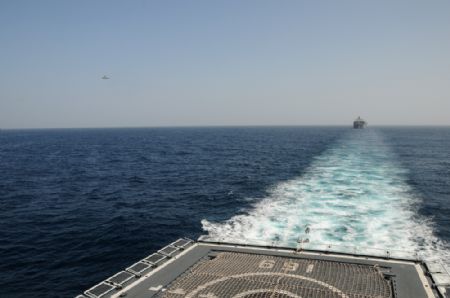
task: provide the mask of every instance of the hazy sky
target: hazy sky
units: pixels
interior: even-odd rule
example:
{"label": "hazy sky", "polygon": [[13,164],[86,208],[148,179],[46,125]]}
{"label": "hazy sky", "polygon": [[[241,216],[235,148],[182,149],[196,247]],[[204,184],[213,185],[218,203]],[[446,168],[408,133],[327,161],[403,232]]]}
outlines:
{"label": "hazy sky", "polygon": [[[51,127],[226,125],[274,125],[349,124],[359,114],[373,124],[419,125],[423,124],[450,125],[450,1],[360,1],[264,1],[260,0],[192,1],[124,1],[0,0],[0,128]],[[109,75],[111,80],[101,80],[102,75]]]}

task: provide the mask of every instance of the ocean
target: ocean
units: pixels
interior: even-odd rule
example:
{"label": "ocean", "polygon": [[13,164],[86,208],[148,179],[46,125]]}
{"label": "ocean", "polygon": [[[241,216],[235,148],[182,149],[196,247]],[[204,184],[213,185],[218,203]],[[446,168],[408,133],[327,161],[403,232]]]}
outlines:
{"label": "ocean", "polygon": [[312,248],[330,247],[337,250],[365,253],[390,253],[397,256],[416,255],[428,259],[439,259],[448,265],[450,260],[450,127],[373,127],[358,131],[347,127],[212,127],[208,128],[149,128],[0,130],[0,297],[72,297],[180,237],[198,238],[202,234],[206,239],[296,246],[298,239],[309,239],[306,245]]}

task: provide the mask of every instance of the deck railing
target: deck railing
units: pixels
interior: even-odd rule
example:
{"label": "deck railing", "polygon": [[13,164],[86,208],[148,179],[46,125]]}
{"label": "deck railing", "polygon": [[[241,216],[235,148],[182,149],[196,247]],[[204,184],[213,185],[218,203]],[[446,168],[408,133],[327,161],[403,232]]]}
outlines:
{"label": "deck railing", "polygon": [[326,252],[333,252],[347,254],[366,256],[373,256],[385,258],[404,259],[418,261],[425,261],[427,258],[423,252],[412,250],[403,250],[387,248],[362,246],[337,244],[333,243],[325,243],[311,242],[306,239],[300,239],[296,242],[290,241],[253,239],[249,238],[230,238],[226,237],[220,238],[212,238],[207,235],[199,236],[199,240],[205,242],[232,243],[243,245],[270,246],[276,248],[289,248],[299,250],[299,251],[304,250]]}

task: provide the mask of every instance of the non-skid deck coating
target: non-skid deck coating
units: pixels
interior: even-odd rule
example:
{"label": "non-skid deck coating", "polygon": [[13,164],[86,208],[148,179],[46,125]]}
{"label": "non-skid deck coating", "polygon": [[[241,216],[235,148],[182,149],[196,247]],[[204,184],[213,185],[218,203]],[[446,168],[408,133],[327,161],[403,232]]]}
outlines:
{"label": "non-skid deck coating", "polygon": [[300,251],[290,248],[256,246],[227,243],[195,242],[184,239],[180,239],[119,272],[115,275],[93,286],[76,298],[117,298],[122,297],[133,298],[154,297],[179,298],[183,297],[194,298],[236,298],[277,297],[282,298],[303,297],[392,298],[427,298],[446,297],[445,289],[449,284],[444,280],[436,281],[435,276],[441,276],[440,269],[430,263],[430,270],[419,261],[381,258],[377,257],[342,254],[325,251]]}
{"label": "non-skid deck coating", "polygon": [[392,297],[391,284],[389,280],[384,277],[377,266],[345,263],[319,260],[308,260],[292,258],[229,252],[220,252],[212,258],[204,258],[168,286],[167,290],[157,295],[157,297],[171,298],[188,297],[234,297],[238,298],[265,297],[343,297],[354,298],[358,297],[379,298]]}

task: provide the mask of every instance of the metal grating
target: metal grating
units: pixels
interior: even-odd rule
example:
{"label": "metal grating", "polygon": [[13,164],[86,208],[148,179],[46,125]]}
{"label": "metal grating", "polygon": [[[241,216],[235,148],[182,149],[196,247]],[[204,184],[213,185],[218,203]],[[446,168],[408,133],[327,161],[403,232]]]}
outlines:
{"label": "metal grating", "polygon": [[151,269],[151,265],[145,263],[140,261],[127,268],[126,267],[126,271],[130,272],[139,276],[140,275],[146,271],[150,269]]}
{"label": "metal grating", "polygon": [[152,265],[156,265],[166,258],[166,256],[156,253],[153,254],[145,258],[144,261],[151,263]]}
{"label": "metal grating", "polygon": [[192,241],[187,239],[181,239],[177,240],[177,241],[173,243],[173,246],[181,248],[185,248],[187,246],[191,243],[192,243]]}
{"label": "metal grating", "polygon": [[280,297],[333,297],[356,298],[364,297],[369,298],[388,298],[393,297],[390,281],[385,278],[377,267],[367,265],[319,260],[312,260],[241,253],[219,252],[214,259],[204,259],[200,261],[169,285],[166,291],[158,293],[158,297],[174,298],[187,297],[185,298],[202,297],[218,298],[223,297],[247,298]]}
{"label": "metal grating", "polygon": [[101,283],[84,292],[84,294],[90,297],[102,297],[114,290],[114,286],[108,284],[104,282]]}
{"label": "metal grating", "polygon": [[158,251],[158,253],[162,254],[168,257],[171,257],[174,253],[178,251],[178,248],[174,247],[169,245]]}
{"label": "metal grating", "polygon": [[132,279],[135,277],[134,275],[130,273],[125,271],[122,271],[107,279],[107,281],[119,286],[123,286],[123,284]]}

